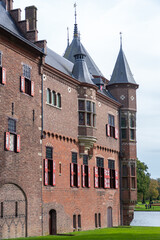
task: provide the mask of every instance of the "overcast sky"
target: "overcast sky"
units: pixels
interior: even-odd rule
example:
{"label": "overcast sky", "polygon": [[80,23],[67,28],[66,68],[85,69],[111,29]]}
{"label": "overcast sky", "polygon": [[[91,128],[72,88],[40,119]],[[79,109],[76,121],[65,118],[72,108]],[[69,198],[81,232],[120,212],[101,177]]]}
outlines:
{"label": "overcast sky", "polygon": [[[140,161],[145,162],[148,166],[152,178],[156,178],[160,177],[160,0],[77,0],[77,18],[78,26],[81,36],[81,41],[105,77],[109,79],[112,73],[119,50],[120,43],[119,36],[119,32],[123,32],[123,49],[135,79],[139,86],[137,93],[137,138],[138,144],[137,155]],[[74,0],[14,0],[14,8],[21,8],[24,20],[24,7],[34,5],[38,8],[38,22],[39,40],[46,39],[50,48],[62,56],[67,46],[67,27],[69,27],[70,43],[73,37],[74,17]]]}

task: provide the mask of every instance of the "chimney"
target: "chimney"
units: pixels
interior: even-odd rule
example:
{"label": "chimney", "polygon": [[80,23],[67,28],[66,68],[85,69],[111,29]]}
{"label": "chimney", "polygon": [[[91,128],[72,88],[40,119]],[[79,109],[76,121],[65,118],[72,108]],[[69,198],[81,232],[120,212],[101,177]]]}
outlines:
{"label": "chimney", "polygon": [[37,8],[34,6],[28,6],[30,7],[26,7],[25,10],[25,19],[28,19],[29,23],[29,31],[36,30],[37,30]]}
{"label": "chimney", "polygon": [[1,1],[5,4],[6,8],[7,11],[11,11],[13,8],[13,0],[3,0]]}

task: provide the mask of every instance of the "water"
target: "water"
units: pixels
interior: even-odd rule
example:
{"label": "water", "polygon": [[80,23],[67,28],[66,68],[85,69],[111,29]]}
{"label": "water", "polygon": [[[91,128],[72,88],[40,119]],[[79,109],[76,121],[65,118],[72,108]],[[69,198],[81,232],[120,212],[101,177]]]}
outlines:
{"label": "water", "polygon": [[145,211],[147,212],[139,211],[135,211],[134,214],[134,218],[131,223],[131,226],[153,226],[160,227],[160,212],[155,212],[147,211],[149,212]]}

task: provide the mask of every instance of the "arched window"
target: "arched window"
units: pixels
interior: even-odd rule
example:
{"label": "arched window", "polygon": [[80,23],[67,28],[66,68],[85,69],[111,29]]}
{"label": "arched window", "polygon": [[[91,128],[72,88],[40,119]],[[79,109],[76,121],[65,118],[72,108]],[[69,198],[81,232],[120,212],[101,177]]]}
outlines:
{"label": "arched window", "polygon": [[57,95],[57,107],[59,107],[60,109],[61,105],[61,96],[59,92]]}
{"label": "arched window", "polygon": [[52,105],[56,106],[56,101],[57,103],[56,99],[56,95],[55,91],[52,91]]}
{"label": "arched window", "polygon": [[47,103],[51,104],[51,91],[48,87],[47,90]]}

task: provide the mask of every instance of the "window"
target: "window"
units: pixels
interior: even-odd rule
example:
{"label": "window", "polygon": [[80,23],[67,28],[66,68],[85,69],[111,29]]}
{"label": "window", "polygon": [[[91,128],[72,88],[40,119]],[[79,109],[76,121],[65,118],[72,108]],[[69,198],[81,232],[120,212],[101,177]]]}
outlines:
{"label": "window", "polygon": [[9,132],[13,132],[16,133],[16,120],[9,118],[8,121],[8,130]]}
{"label": "window", "polygon": [[95,104],[94,102],[86,100],[78,100],[78,104],[79,116],[79,125],[84,125],[91,126],[95,127],[96,123],[96,119]]}
{"label": "window", "polygon": [[82,186],[85,187],[90,187],[90,167],[88,165],[88,155],[83,155],[83,159],[82,172]]}
{"label": "window", "polygon": [[122,165],[122,188],[123,188],[127,189],[128,187],[128,168],[127,164],[123,164],[125,165]]}
{"label": "window", "polygon": [[0,50],[0,83],[4,85],[6,84],[6,70],[2,65],[2,53]]}
{"label": "window", "polygon": [[136,114],[134,113],[130,113],[129,116],[129,120],[130,134],[130,140],[135,140],[135,136],[136,124]]}
{"label": "window", "polygon": [[[56,92],[54,91],[52,91],[52,105],[56,106],[57,99],[56,98]],[[50,102],[51,104],[51,101]]]}
{"label": "window", "polygon": [[115,161],[113,160],[108,160],[108,167],[110,170],[110,188],[115,188]]}
{"label": "window", "polygon": [[109,114],[109,121],[108,121],[110,129],[110,137],[116,138],[115,137],[115,119],[113,115]]}
{"label": "window", "polygon": [[21,76],[21,92],[25,93],[31,96],[34,96],[34,83],[35,82],[31,81],[31,66],[30,68],[27,64],[23,64],[23,76]]}
{"label": "window", "polygon": [[78,215],[78,229],[81,229],[81,215]]}
{"label": "window", "polygon": [[136,179],[135,178],[136,174],[135,163],[131,163],[131,188],[135,188],[134,189],[136,188]]}
{"label": "window", "polygon": [[123,165],[122,168],[122,175],[123,177],[127,177],[128,175],[128,166],[127,165]]}
{"label": "window", "polygon": [[55,186],[56,184],[55,174],[56,174],[55,172],[56,168],[55,164],[55,160],[53,160],[53,148],[51,147],[46,147],[46,159],[44,161],[44,183],[47,187],[47,185],[51,186]]}
{"label": "window", "polygon": [[20,152],[20,135],[16,134],[16,120],[9,118],[8,121],[8,132],[5,133],[5,150],[9,151],[18,152],[16,153]]}
{"label": "window", "polygon": [[1,202],[1,212],[0,210],[1,214],[1,218],[3,218],[3,213],[4,211],[3,206],[3,202]]}
{"label": "window", "polygon": [[131,176],[135,176],[135,163],[132,163],[131,166]]}
{"label": "window", "polygon": [[15,202],[15,217],[18,217],[18,202]]}
{"label": "window", "polygon": [[71,176],[70,174],[71,178],[71,187],[80,187],[80,165],[77,164],[77,154],[76,152],[72,152],[72,163],[70,164],[70,168]]}
{"label": "window", "polygon": [[95,214],[95,228],[99,227],[98,226],[97,215],[97,213],[95,213]]}
{"label": "window", "polygon": [[101,213],[99,213],[98,216],[98,220],[99,228],[101,228]]}
{"label": "window", "polygon": [[23,65],[23,76],[28,79],[31,79],[31,69],[28,65],[24,64]]}
{"label": "window", "polygon": [[76,215],[74,213],[73,218],[73,228],[75,231],[76,227]]}
{"label": "window", "polygon": [[52,92],[48,87],[47,89],[47,103],[58,108],[61,108],[61,94],[59,93],[57,93],[53,90]]}
{"label": "window", "polygon": [[126,140],[127,138],[127,113],[122,113],[121,116],[121,134],[122,140]]}
{"label": "window", "polygon": [[47,159],[51,159],[52,161],[52,156],[53,148],[51,147],[46,147],[46,157]]}
{"label": "window", "polygon": [[99,157],[97,157],[96,160],[97,160],[98,174],[98,187],[100,188],[104,188],[104,159]]}
{"label": "window", "polygon": [[0,67],[2,67],[2,52],[0,50]]}
{"label": "window", "polygon": [[95,170],[95,188],[110,188],[110,173],[109,169],[104,168],[104,159],[100,157],[97,157],[96,159],[97,165],[94,170]]}
{"label": "window", "polygon": [[61,96],[59,92],[57,95],[57,107],[61,108]]}
{"label": "window", "polygon": [[48,87],[47,92],[47,103],[51,104],[51,91]]}

